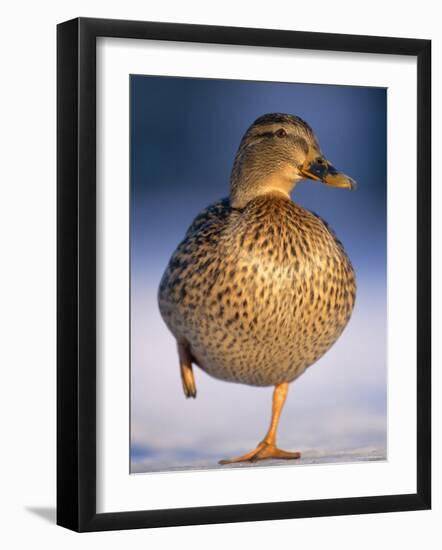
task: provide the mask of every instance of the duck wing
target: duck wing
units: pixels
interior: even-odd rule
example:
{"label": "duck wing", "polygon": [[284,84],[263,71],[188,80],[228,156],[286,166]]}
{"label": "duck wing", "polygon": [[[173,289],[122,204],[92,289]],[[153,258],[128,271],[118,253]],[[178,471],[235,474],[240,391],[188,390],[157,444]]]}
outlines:
{"label": "duck wing", "polygon": [[185,239],[197,233],[204,225],[214,223],[217,225],[225,221],[232,210],[229,198],[226,197],[213,203],[197,215],[189,227],[185,235]]}

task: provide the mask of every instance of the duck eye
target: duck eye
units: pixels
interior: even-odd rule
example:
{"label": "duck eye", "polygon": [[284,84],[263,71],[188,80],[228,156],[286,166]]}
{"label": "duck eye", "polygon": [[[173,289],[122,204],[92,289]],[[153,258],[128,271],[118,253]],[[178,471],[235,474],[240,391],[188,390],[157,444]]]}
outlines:
{"label": "duck eye", "polygon": [[316,163],[321,165],[324,164],[324,160],[322,158],[318,158],[316,162]]}
{"label": "duck eye", "polygon": [[281,138],[287,136],[287,133],[285,129],[283,128],[279,128],[276,133],[277,137]]}

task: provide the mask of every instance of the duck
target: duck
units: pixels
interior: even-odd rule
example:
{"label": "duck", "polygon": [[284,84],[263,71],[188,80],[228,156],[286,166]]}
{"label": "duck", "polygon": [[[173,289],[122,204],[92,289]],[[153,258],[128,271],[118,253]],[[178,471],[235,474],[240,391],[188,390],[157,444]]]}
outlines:
{"label": "duck", "polygon": [[273,387],[270,425],[264,437],[254,449],[240,456],[219,460],[220,465],[269,459],[299,459],[302,452],[283,450],[277,446],[276,437],[280,418],[290,385],[323,356],[339,338],[351,318],[356,296],[355,272],[343,245],[325,220],[293,201],[290,195],[300,181],[311,180],[338,189],[356,189],[356,182],[351,177],[337,170],[321,151],[317,137],[309,124],[298,116],[282,113],[268,113],[256,119],[242,136],[231,170],[229,196],[214,202],[196,216],[171,257],[159,285],[158,302],[161,316],[176,341],[179,367],[184,394],[189,399],[197,396],[193,365],[220,381],[263,387]]}

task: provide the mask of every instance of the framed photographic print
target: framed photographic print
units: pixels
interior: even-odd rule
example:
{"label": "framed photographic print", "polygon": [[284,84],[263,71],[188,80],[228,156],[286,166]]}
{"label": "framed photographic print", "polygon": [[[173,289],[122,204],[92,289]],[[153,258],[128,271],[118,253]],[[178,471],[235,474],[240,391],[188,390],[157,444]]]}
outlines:
{"label": "framed photographic print", "polygon": [[89,531],[428,509],[430,505],[430,386],[430,41],[424,40],[79,18],[58,25],[58,421],[57,524],[74,530]]}

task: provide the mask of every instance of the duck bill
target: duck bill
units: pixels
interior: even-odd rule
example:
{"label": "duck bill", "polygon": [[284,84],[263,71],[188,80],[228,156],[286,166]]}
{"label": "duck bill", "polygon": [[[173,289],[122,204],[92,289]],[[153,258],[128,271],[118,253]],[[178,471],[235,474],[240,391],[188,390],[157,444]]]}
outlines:
{"label": "duck bill", "polygon": [[324,161],[320,163],[314,162],[309,163],[301,168],[301,173],[308,179],[320,181],[327,185],[332,187],[349,189],[353,190],[356,189],[357,185],[356,181],[347,175],[337,170],[327,161]]}

